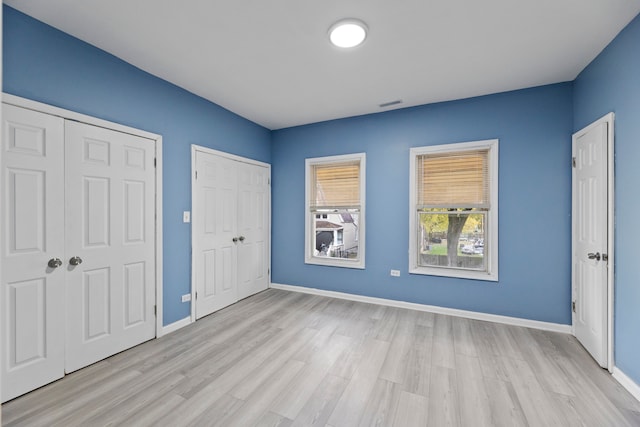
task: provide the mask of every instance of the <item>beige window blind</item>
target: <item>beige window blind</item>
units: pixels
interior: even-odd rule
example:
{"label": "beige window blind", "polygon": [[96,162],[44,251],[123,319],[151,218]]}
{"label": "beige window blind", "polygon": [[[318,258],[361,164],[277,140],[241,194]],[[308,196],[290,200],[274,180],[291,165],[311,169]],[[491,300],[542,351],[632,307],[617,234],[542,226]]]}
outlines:
{"label": "beige window blind", "polygon": [[325,209],[360,208],[360,161],[350,161],[345,163],[320,164],[312,165],[311,168],[310,193],[311,197],[310,204],[310,209]]}
{"label": "beige window blind", "polygon": [[489,192],[490,184],[488,165],[488,149],[445,153],[436,153],[417,156],[417,208],[490,208],[490,196]]}

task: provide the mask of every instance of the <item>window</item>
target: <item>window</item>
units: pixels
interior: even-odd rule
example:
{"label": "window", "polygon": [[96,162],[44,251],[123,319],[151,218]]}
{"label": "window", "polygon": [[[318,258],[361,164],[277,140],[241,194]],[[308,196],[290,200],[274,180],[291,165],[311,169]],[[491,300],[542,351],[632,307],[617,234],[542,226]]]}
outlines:
{"label": "window", "polygon": [[365,153],[306,159],[306,168],[305,263],[355,268],[365,268],[364,228],[365,221]]}
{"label": "window", "polygon": [[498,140],[472,142],[412,148],[410,154],[410,273],[498,281]]}

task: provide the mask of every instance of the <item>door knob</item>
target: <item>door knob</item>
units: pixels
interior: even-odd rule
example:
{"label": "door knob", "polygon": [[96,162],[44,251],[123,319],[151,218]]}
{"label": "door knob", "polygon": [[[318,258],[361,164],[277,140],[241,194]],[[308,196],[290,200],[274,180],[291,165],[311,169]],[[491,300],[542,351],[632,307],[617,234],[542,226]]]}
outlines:
{"label": "door knob", "polygon": [[82,263],[83,261],[80,257],[76,256],[75,256],[71,258],[70,257],[69,264],[75,266],[76,266]]}
{"label": "door knob", "polygon": [[237,237],[233,237],[232,240],[235,244],[236,243],[238,242],[238,238]]}
{"label": "door knob", "polygon": [[592,253],[588,253],[587,256],[590,259],[594,259],[600,262],[601,256],[599,252],[594,253],[596,254]]}
{"label": "door knob", "polygon": [[241,242],[245,240],[245,237],[243,236],[239,236],[239,238],[238,238]]}
{"label": "door knob", "polygon": [[62,266],[62,261],[58,258],[53,258],[48,261],[48,267],[56,269],[55,268]]}

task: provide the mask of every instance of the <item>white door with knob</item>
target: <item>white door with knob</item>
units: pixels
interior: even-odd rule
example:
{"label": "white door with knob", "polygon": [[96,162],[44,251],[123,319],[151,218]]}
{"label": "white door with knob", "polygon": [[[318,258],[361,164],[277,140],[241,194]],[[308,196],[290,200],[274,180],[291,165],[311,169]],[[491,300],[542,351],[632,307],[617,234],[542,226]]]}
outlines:
{"label": "white door with knob", "polygon": [[2,402],[6,401],[60,378],[68,373],[155,337],[156,265],[156,141],[10,105],[3,104],[0,171],[3,175],[3,184],[0,190],[1,245],[0,309],[3,356],[1,366]]}
{"label": "white door with knob", "polygon": [[2,239],[1,248],[2,276],[0,282],[0,302],[2,347],[3,351],[1,375],[2,383],[2,401],[6,401],[64,376],[65,299],[64,246],[64,206],[63,133],[64,119],[3,104],[2,142],[0,157],[0,169],[4,175],[2,193]]}
{"label": "white door with knob", "polygon": [[608,215],[608,157],[611,117],[597,122],[573,135],[573,222],[572,226],[573,302],[573,321],[575,336],[602,367],[608,367],[609,314],[608,310],[610,305],[608,283],[609,254]]}
{"label": "white door with knob", "polygon": [[270,193],[269,189],[270,169],[268,165],[217,152],[201,147],[193,147],[192,239],[194,306],[194,317],[198,319],[269,287],[269,237]]}
{"label": "white door with knob", "polygon": [[66,140],[66,192],[65,265],[67,276],[67,308],[66,371],[71,372],[155,337],[155,234],[154,230],[155,174],[154,168],[155,144],[152,140],[82,123],[67,121],[65,126]]}

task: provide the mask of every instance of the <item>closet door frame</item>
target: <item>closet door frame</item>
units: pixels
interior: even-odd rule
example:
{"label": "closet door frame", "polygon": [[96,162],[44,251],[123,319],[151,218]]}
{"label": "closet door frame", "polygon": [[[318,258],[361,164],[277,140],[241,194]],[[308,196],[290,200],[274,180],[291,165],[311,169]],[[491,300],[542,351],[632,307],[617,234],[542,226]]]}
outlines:
{"label": "closet door frame", "polygon": [[195,258],[193,255],[193,225],[194,213],[193,209],[196,186],[196,152],[201,152],[210,154],[236,161],[266,168],[268,172],[269,179],[267,201],[267,234],[269,241],[267,254],[268,282],[268,286],[270,286],[271,270],[271,187],[270,183],[271,177],[271,164],[255,160],[194,144],[191,147],[191,198],[192,202],[191,219],[191,245],[192,249],[191,260],[191,322],[196,322],[196,289],[195,270],[196,272]]}
{"label": "closet door frame", "polygon": [[[53,106],[2,92],[2,103],[36,111],[66,119],[80,122],[153,140],[155,141],[155,156],[156,160],[155,181],[156,192],[155,197],[155,211],[156,215],[155,226],[156,245],[155,252],[155,267],[156,279],[155,288],[156,296],[155,300],[156,312],[156,339],[163,335],[163,226],[163,219],[162,215],[163,197],[162,178],[163,174],[162,143],[162,136],[116,123]],[[4,241],[3,227],[0,227],[0,241]]]}

